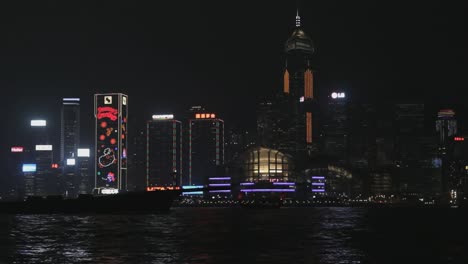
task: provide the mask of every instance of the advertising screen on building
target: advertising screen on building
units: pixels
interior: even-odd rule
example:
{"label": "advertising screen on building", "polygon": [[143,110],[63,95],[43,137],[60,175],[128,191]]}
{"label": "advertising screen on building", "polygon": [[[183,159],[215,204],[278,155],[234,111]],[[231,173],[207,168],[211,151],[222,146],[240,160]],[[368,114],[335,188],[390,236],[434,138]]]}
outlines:
{"label": "advertising screen on building", "polygon": [[35,148],[36,151],[52,151],[53,147],[52,149],[52,145],[36,145]]}
{"label": "advertising screen on building", "polygon": [[30,124],[32,127],[36,126],[41,127],[45,127],[46,125],[46,120],[31,120]]}
{"label": "advertising screen on building", "polygon": [[90,149],[77,149],[77,157],[90,157]]}
{"label": "advertising screen on building", "polygon": [[22,171],[25,172],[36,172],[36,164],[23,164],[22,167]]}
{"label": "advertising screen on building", "polygon": [[127,146],[126,142],[127,138],[127,96],[122,94],[97,94],[95,97],[96,136],[96,188],[104,188],[125,189],[126,178]]}

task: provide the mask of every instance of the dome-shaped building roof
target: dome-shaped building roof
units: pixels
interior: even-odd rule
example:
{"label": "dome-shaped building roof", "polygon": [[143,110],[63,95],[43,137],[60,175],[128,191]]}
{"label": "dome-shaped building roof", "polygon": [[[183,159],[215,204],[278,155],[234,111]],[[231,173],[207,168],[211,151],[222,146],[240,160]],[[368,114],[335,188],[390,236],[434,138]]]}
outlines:
{"label": "dome-shaped building roof", "polygon": [[315,47],[312,40],[304,31],[301,26],[301,24],[299,14],[297,14],[296,17],[296,27],[293,32],[289,39],[286,41],[285,46],[285,52],[289,54],[296,52],[299,52],[309,54],[313,54],[315,51]]}

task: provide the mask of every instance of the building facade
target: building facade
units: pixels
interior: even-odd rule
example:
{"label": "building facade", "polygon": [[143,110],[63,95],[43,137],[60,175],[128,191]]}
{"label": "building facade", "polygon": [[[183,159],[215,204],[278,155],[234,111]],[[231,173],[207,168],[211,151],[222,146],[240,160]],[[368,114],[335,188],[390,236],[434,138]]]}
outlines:
{"label": "building facade", "polygon": [[96,94],[94,99],[95,117],[96,122],[95,127],[96,131],[95,138],[96,142],[95,157],[96,162],[95,171],[95,192],[102,193],[106,189],[105,193],[111,193],[127,191],[127,137],[128,133],[127,129],[128,115],[127,117],[128,99],[127,95],[119,93],[112,94]]}
{"label": "building facade", "polygon": [[146,168],[147,190],[151,190],[155,187],[162,186],[175,186],[182,185],[182,122],[174,119],[172,115],[153,115],[152,120],[147,122],[147,132],[146,149],[147,151]]}
{"label": "building facade", "polygon": [[219,175],[221,169],[224,164],[224,121],[216,117],[214,113],[199,112],[194,114],[188,121],[188,185],[204,185],[208,183],[208,178]]}

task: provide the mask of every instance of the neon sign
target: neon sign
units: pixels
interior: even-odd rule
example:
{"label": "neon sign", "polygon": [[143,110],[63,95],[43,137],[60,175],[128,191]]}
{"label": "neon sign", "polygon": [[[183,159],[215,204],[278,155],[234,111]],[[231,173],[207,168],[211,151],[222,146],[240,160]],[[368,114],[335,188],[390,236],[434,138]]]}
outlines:
{"label": "neon sign", "polygon": [[465,140],[464,137],[454,137],[454,141],[464,141]]}
{"label": "neon sign", "polygon": [[331,94],[331,97],[334,99],[341,98],[345,98],[345,93],[343,92],[338,92],[340,93],[334,92]]}
{"label": "neon sign", "polygon": [[107,148],[103,150],[103,155],[99,157],[98,161],[99,165],[101,168],[110,166],[116,162],[116,160],[113,149]]}
{"label": "neon sign", "polygon": [[98,111],[97,115],[97,119],[109,118],[109,119],[113,121],[117,120],[117,118],[118,110],[112,107],[98,107],[97,110]]}
{"label": "neon sign", "polygon": [[11,147],[11,152],[15,153],[19,153],[24,151],[24,147],[17,146],[15,147]]}
{"label": "neon sign", "polygon": [[173,119],[174,117],[174,115],[172,114],[166,114],[164,115],[153,115],[152,118],[154,120],[164,120]]}
{"label": "neon sign", "polygon": [[119,190],[118,189],[110,188],[106,188],[101,190],[101,194],[118,194],[119,192]]}

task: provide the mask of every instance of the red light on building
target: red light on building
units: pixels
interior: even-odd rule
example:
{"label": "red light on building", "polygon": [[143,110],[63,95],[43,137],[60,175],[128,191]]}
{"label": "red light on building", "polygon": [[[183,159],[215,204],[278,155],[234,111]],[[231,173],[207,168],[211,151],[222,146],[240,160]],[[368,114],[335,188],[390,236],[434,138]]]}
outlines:
{"label": "red light on building", "polygon": [[454,137],[454,141],[464,141],[464,137]]}
{"label": "red light on building", "polygon": [[18,146],[13,146],[15,147],[11,147],[11,152],[16,153],[20,153],[24,151],[24,147]]}
{"label": "red light on building", "polygon": [[56,169],[60,168],[58,167],[60,166],[56,163],[55,163],[51,165],[51,168]]}

